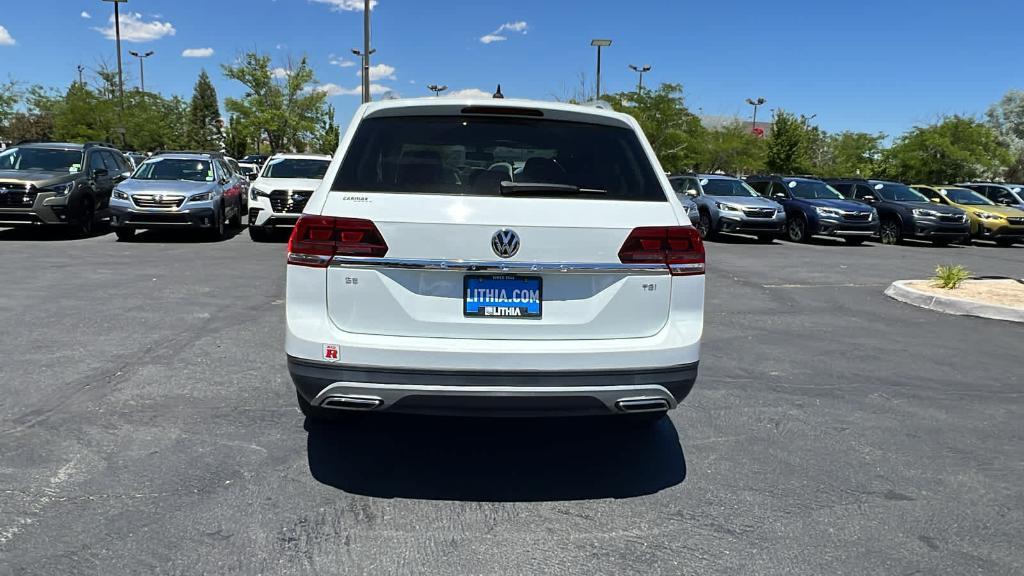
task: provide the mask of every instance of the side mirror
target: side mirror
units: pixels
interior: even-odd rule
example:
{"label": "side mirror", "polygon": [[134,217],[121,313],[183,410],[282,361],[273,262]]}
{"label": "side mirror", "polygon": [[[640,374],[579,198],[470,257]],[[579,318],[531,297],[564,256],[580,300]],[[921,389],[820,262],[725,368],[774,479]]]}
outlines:
{"label": "side mirror", "polygon": [[936,203],[940,203],[940,201],[939,199],[935,197],[931,197],[930,200],[931,202]]}
{"label": "side mirror", "polygon": [[773,198],[777,200],[784,200],[787,198],[785,194],[781,193],[774,193],[776,194],[772,194],[772,198]]}
{"label": "side mirror", "polygon": [[255,181],[259,175],[255,172],[251,172],[247,174],[247,177],[249,181]]}
{"label": "side mirror", "polygon": [[692,197],[697,197],[698,195],[698,191],[692,188],[687,190],[686,195]]}
{"label": "side mirror", "polygon": [[109,171],[104,168],[98,168],[93,170],[92,175],[92,179],[97,179],[106,177],[109,175]]}
{"label": "side mirror", "polygon": [[866,203],[872,203],[876,202],[876,198],[874,196],[868,195],[863,197],[862,196],[861,200]]}
{"label": "side mirror", "polygon": [[998,199],[998,203],[1007,206],[1013,205],[1013,203],[1010,199],[1004,198],[999,200]]}
{"label": "side mirror", "polygon": [[121,173],[120,176],[123,179],[127,179],[131,176],[132,172],[130,171],[125,171]]}

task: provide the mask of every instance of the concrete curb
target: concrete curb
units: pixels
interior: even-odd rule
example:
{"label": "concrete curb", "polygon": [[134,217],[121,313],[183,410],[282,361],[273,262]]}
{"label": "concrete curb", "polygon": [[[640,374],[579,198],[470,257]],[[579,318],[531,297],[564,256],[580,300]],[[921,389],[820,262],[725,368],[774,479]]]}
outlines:
{"label": "concrete curb", "polygon": [[909,281],[896,281],[885,290],[885,294],[891,298],[912,305],[949,314],[971,316],[1017,322],[1024,322],[1024,309],[981,303],[948,296],[938,296],[915,289],[908,285]]}

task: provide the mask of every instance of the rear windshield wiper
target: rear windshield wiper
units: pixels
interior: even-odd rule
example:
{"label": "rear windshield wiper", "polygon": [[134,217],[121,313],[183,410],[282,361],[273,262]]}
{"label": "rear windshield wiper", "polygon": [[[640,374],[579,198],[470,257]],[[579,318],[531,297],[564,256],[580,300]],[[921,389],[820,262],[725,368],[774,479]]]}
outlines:
{"label": "rear windshield wiper", "polygon": [[595,189],[583,188],[573,185],[551,183],[531,182],[520,182],[502,181],[500,184],[500,191],[502,195],[537,195],[541,196],[564,195],[605,195],[608,191],[601,189]]}

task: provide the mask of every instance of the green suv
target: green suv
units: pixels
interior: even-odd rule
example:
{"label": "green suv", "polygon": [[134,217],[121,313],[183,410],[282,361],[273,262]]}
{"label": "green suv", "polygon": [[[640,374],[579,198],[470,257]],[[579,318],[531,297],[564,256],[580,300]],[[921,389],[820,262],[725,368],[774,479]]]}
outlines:
{"label": "green suv", "polygon": [[111,146],[95,143],[78,144],[70,143],[35,142],[25,143],[0,151],[0,227],[19,226],[59,225],[70,227],[75,233],[86,236],[92,233],[94,223],[108,218],[110,196],[114,185],[130,175],[131,165],[121,152]]}

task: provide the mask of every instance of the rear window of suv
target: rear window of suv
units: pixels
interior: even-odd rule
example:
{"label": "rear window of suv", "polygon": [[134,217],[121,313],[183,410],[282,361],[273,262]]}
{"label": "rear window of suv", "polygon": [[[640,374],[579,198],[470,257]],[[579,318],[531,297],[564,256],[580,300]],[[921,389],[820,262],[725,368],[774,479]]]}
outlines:
{"label": "rear window of suv", "polygon": [[668,201],[659,180],[635,133],[629,129],[602,125],[524,118],[487,118],[456,116],[392,117],[367,119],[360,124],[332,186],[333,191],[492,196],[499,196],[502,182],[574,185],[581,189],[602,190],[604,194],[580,196],[587,199],[642,201]]}

